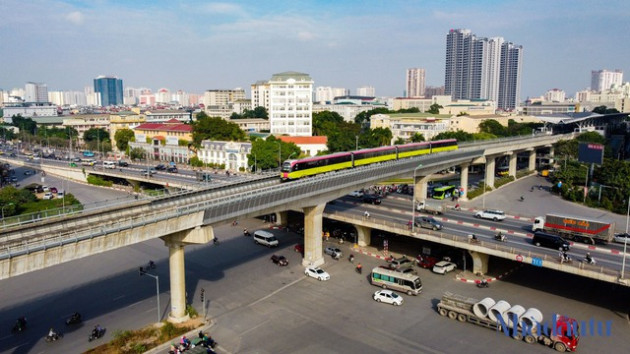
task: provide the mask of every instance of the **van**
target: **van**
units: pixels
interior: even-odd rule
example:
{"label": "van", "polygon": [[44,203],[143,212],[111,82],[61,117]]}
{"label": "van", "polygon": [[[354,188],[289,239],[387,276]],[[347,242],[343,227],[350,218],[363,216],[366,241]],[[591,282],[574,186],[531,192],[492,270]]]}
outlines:
{"label": "van", "polygon": [[103,167],[105,168],[112,169],[116,168],[116,165],[114,161],[104,161],[103,163]]}
{"label": "van", "polygon": [[275,236],[271,233],[267,231],[262,230],[258,230],[253,233],[253,238],[256,244],[259,244],[264,245],[268,247],[277,247],[279,243]]}
{"label": "van", "polygon": [[562,248],[562,250],[567,251],[569,250],[570,246],[569,242],[559,236],[541,232],[536,232],[533,237],[532,243],[537,246],[542,246],[558,250]]}

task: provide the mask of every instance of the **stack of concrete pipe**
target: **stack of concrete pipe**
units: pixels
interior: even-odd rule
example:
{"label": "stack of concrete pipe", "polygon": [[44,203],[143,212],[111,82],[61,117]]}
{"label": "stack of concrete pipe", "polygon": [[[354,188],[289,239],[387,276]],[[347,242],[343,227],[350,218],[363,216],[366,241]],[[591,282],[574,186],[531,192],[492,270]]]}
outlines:
{"label": "stack of concrete pipe", "polygon": [[[478,317],[483,318],[487,318],[494,322],[499,322],[499,315],[505,324],[506,322],[511,329],[516,325],[526,326],[535,331],[537,327],[536,324],[542,322],[543,318],[542,312],[535,308],[526,309],[518,304],[513,306],[504,300],[496,301],[494,299],[487,297],[473,305],[473,313]],[[515,315],[518,319],[518,324],[513,323],[512,319]]]}

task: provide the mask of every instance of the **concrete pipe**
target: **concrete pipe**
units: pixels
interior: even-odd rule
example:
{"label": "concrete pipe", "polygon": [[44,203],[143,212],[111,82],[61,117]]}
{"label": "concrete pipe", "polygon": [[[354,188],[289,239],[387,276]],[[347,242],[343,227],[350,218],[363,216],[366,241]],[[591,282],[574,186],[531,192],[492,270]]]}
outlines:
{"label": "concrete pipe", "polygon": [[507,325],[508,323],[509,328],[514,328],[514,326],[518,326],[519,320],[520,317],[526,312],[525,308],[519,305],[515,305],[507,311],[506,314],[508,320]]}
{"label": "concrete pipe", "polygon": [[519,319],[521,326],[525,327],[526,326],[531,328],[532,333],[536,333],[538,326],[543,320],[543,316],[542,312],[535,308],[529,308]]}
{"label": "concrete pipe", "polygon": [[478,317],[483,318],[487,318],[488,314],[490,308],[495,305],[495,301],[491,298],[488,297],[473,305],[473,313]]}
{"label": "concrete pipe", "polygon": [[506,316],[503,314],[506,313],[511,307],[511,305],[507,302],[503,300],[499,300],[494,306],[490,308],[489,315],[490,320],[494,322],[498,322],[498,318],[501,317],[505,323],[507,320]]}

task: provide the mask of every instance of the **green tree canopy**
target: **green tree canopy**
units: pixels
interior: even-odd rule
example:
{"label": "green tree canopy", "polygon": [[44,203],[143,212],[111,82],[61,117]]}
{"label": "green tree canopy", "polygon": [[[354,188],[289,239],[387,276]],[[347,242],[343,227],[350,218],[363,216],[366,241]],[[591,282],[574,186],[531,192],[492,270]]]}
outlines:
{"label": "green tree canopy", "polygon": [[437,140],[450,139],[456,139],[459,141],[471,141],[475,140],[473,134],[468,133],[461,130],[454,131],[456,132],[451,131],[443,132],[438,134],[431,139],[433,141]]}
{"label": "green tree canopy", "polygon": [[229,122],[219,117],[209,117],[203,112],[197,114],[197,120],[193,125],[193,141],[196,146],[200,146],[203,140],[237,141],[246,141],[248,136],[241,130],[237,124]]}
{"label": "green tree canopy", "polygon": [[591,111],[594,113],[605,114],[620,113],[617,109],[613,108],[606,108],[608,107],[603,105],[601,106],[596,107]]}
{"label": "green tree canopy", "polygon": [[403,138],[399,137],[394,141],[394,145],[402,145],[406,143],[406,142]]}
{"label": "green tree canopy", "polygon": [[19,128],[20,129],[20,133],[24,132],[33,135],[35,135],[37,128],[36,122],[34,121],[30,118],[25,118],[18,114],[19,115],[13,115],[12,118],[12,125]]}
{"label": "green tree canopy", "polygon": [[132,150],[131,148],[129,155],[132,160],[141,160],[145,158],[145,150],[141,148],[133,148]]}
{"label": "green tree canopy", "polygon": [[313,135],[320,136],[328,136],[329,133],[334,130],[337,130],[337,125],[345,121],[342,116],[335,112],[327,111],[313,113],[312,117],[313,131]]}
{"label": "green tree canopy", "polygon": [[425,141],[425,137],[420,133],[416,133],[412,136],[411,141],[415,143],[416,142],[421,142]]}
{"label": "green tree canopy", "polygon": [[235,112],[230,116],[230,119],[236,119],[255,118],[268,119],[268,113],[265,107],[260,106],[256,106],[253,110],[246,110],[241,114],[239,114]]}
{"label": "green tree canopy", "polygon": [[368,111],[358,113],[354,120],[356,124],[361,124],[359,125],[369,122],[370,117],[375,114],[384,114],[391,113],[388,109],[383,107],[379,107]]}
{"label": "green tree canopy", "polygon": [[479,124],[478,128],[480,133],[487,133],[492,134],[496,136],[502,137],[507,135],[506,132],[506,128],[497,121],[493,119],[487,119],[489,120],[485,120]]}
{"label": "green tree canopy", "polygon": [[11,140],[15,139],[16,137],[15,133],[11,130],[5,127],[0,126],[0,137],[8,141]]}
{"label": "green tree canopy", "polygon": [[130,142],[134,138],[134,134],[133,130],[129,129],[120,129],[118,130],[117,130],[114,136],[115,142],[116,142],[116,146],[119,151],[127,151],[129,144],[129,140]]}
{"label": "green tree canopy", "polygon": [[93,141],[98,142],[102,142],[109,141],[110,137],[109,138],[109,133],[106,129],[102,128],[91,128],[87,130],[86,130],[83,135],[83,140],[86,142],[91,142]]}
{"label": "green tree canopy", "polygon": [[439,114],[439,109],[444,107],[436,103],[431,105],[429,111],[428,109],[427,113],[435,114]]}
{"label": "green tree canopy", "polygon": [[266,139],[257,138],[252,141],[252,150],[248,157],[248,165],[254,167],[255,164],[258,170],[261,170],[273,168],[278,168],[280,164],[290,157],[293,159],[300,157],[300,150],[298,146],[293,143],[286,143],[273,136],[270,136]]}

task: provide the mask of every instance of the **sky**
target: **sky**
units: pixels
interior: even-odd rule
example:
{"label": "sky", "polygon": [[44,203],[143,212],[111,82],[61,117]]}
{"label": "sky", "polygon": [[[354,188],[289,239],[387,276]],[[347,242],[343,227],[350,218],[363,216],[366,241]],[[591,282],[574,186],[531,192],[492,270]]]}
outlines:
{"label": "sky", "polygon": [[445,51],[446,37],[450,29],[469,29],[479,37],[500,37],[523,47],[521,98],[537,97],[554,88],[563,89],[569,96],[590,86],[591,70],[624,70],[624,81],[630,81],[630,43],[628,39],[630,1],[551,0],[503,1],[493,0],[457,1],[435,0],[338,0],[246,1],[218,2],[195,0],[0,0],[0,89],[22,88],[29,81],[46,83],[49,90],[82,90],[86,86],[93,86],[93,79],[101,74],[120,77],[125,87],[149,87],[155,92],[161,88],[199,93],[209,89],[226,89],[243,88],[249,93],[250,85],[258,80],[269,80],[274,73],[296,71],[310,74],[316,86],[345,87],[355,94],[358,86],[374,86],[377,96],[403,96],[406,69],[418,67],[426,69],[426,84],[433,86],[444,86]]}

